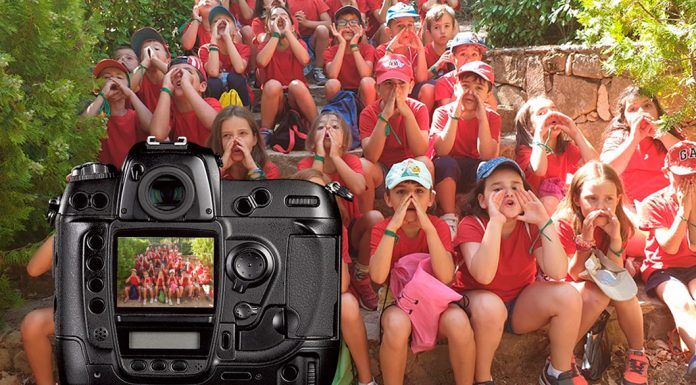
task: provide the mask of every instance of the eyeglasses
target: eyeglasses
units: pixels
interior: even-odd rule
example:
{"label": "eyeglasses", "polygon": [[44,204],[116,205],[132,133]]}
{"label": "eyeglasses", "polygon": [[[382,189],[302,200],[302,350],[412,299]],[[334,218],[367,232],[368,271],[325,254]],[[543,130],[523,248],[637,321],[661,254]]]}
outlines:
{"label": "eyeglasses", "polygon": [[347,20],[349,21],[344,20],[340,20],[336,22],[336,26],[341,28],[347,26],[358,26],[361,24],[359,20],[354,19],[352,20]]}

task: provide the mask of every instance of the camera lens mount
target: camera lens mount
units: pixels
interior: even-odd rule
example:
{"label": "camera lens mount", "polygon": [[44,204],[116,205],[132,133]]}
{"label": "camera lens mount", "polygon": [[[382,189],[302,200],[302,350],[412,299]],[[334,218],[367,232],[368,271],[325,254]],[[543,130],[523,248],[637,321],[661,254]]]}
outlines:
{"label": "camera lens mount", "polygon": [[190,209],[194,202],[195,190],[194,185],[190,177],[180,169],[170,166],[162,166],[153,169],[144,175],[138,187],[138,199],[144,211],[149,215],[159,220],[172,220],[180,217],[186,214]]}

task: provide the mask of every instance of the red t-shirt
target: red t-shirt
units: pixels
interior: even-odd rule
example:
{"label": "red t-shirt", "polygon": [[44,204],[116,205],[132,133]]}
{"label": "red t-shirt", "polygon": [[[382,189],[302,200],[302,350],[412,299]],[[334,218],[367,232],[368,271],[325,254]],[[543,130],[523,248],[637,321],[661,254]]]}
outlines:
{"label": "red t-shirt", "polygon": [[[328,13],[333,21],[335,21],[334,17],[337,10],[345,5],[340,0],[326,0],[325,3],[329,8]],[[364,14],[368,13],[368,4],[367,0],[357,0],[357,7],[360,12]],[[351,5],[349,2],[347,5]]]}
{"label": "red t-shirt", "polygon": [[458,80],[458,78],[455,71],[451,71],[438,79],[435,84],[435,101],[438,103],[444,99],[454,98],[454,87]]}
{"label": "red t-shirt", "polygon": [[158,102],[162,86],[162,82],[158,83],[154,83],[149,79],[147,75],[144,75],[142,79],[139,91],[136,94],[146,107],[152,112],[154,112]]}
{"label": "red t-shirt", "polygon": [[574,174],[580,166],[582,160],[582,156],[579,149],[575,144],[571,142],[567,146],[564,152],[560,154],[553,153],[547,155],[547,170],[546,175],[542,177],[535,174],[531,167],[530,158],[531,158],[532,148],[526,145],[520,146],[516,154],[515,160],[525,173],[526,179],[533,188],[537,192],[541,181],[551,178],[559,178],[564,185],[568,174]]}
{"label": "red t-shirt", "polygon": [[696,267],[696,253],[689,250],[688,241],[688,235],[685,233],[679,248],[675,254],[669,254],[665,252],[658,242],[655,236],[656,230],[662,228],[670,228],[675,220],[676,214],[679,206],[673,193],[671,187],[667,187],[647,197],[638,207],[638,212],[640,219],[639,229],[649,232],[646,242],[645,253],[646,255],[641,268],[643,281],[646,282],[652,273],[659,270],[663,270],[676,267]]}
{"label": "red t-shirt", "polygon": [[[414,238],[409,238],[402,229],[398,229],[395,233],[399,236],[399,240],[394,245],[391,263],[391,268],[402,257],[414,253],[429,253],[427,238],[424,232],[421,228]],[[451,253],[453,252],[451,237],[451,233],[447,224],[441,219],[432,215],[428,215],[438,234],[446,250]],[[370,242],[370,252],[373,256],[377,248],[391,219],[391,216],[383,221],[378,223],[372,228]]]}
{"label": "red t-shirt", "polygon": [[139,277],[131,275],[129,278],[129,283],[133,286],[139,285],[140,281]]}
{"label": "red t-shirt", "polygon": [[[232,64],[231,55],[222,54],[222,52],[218,52],[219,54],[220,72],[236,73],[236,72]],[[250,49],[247,45],[239,43],[234,43],[235,46],[242,60],[248,61],[250,54]],[[198,53],[199,57],[205,66],[209,60],[209,44],[206,44],[199,49]]]}
{"label": "red t-shirt", "polygon": [[[277,47],[271,59],[265,67],[258,66],[262,73],[262,78],[264,82],[273,79],[277,80],[285,87],[289,86],[290,82],[294,80],[301,80],[306,84],[304,73],[304,67],[300,61],[294,55],[289,45],[285,51],[280,51]],[[262,50],[268,42],[260,43],[258,49],[258,53]],[[299,42],[307,51],[307,46],[304,41],[300,39]]]}
{"label": "red t-shirt", "polygon": [[[352,52],[349,47],[346,47],[343,58],[341,67],[337,78],[341,83],[341,88],[349,90],[357,90],[360,84],[361,78],[356,65],[355,59]],[[365,61],[368,62],[374,63],[375,59],[375,48],[368,44],[359,44],[359,51]],[[339,48],[337,44],[328,48],[324,53],[324,57],[325,65],[333,61]]]}
{"label": "red t-shirt", "polygon": [[[508,301],[517,297],[522,289],[534,281],[537,272],[535,255],[529,253],[529,249],[538,234],[538,227],[531,225],[526,226],[524,222],[518,221],[514,230],[507,238],[501,240],[499,261],[495,277],[491,283],[487,285],[480,284],[469,274],[466,264],[462,261],[453,287],[460,290],[471,290],[482,289],[490,291],[497,295],[504,301]],[[468,242],[481,243],[484,235],[485,230],[475,217],[467,216],[462,219],[457,228],[457,234],[453,243],[455,247]],[[489,218],[480,218],[485,227],[488,223]],[[535,250],[541,246],[541,241],[537,240],[534,246]]]}
{"label": "red t-shirt", "polygon": [[[623,182],[625,191],[629,199],[627,201],[632,203],[635,200],[641,201],[651,194],[669,185],[669,182],[662,170],[667,152],[664,146],[661,142],[650,137],[646,137],[639,143],[631,157],[627,166],[620,176]],[[628,140],[629,132],[624,130],[615,130],[609,134],[604,143],[602,154],[616,149],[626,140]]]}
{"label": "red t-shirt", "polygon": [[[402,51],[401,49],[395,52],[395,53],[404,55],[411,63],[413,70],[415,75],[417,63],[418,63],[418,54],[417,50],[411,47],[407,47]],[[375,51],[375,59],[376,61],[380,59],[386,55],[386,49],[389,43],[388,42],[378,46]]]}
{"label": "red t-shirt", "polygon": [[[405,122],[401,114],[394,114],[389,120],[391,131],[386,140],[379,162],[388,167],[405,159],[415,157],[409,147]],[[378,114],[382,112],[381,100],[377,100],[376,102],[364,108],[360,115],[359,120],[360,136],[362,140],[371,135],[378,121]],[[429,113],[424,104],[416,100],[410,98],[406,98],[405,102],[413,112],[420,130],[427,132],[429,125]],[[400,145],[395,138],[395,134],[402,143]]]}
{"label": "red t-shirt", "polygon": [[[465,157],[479,159],[480,155],[477,148],[479,122],[477,118],[467,120],[463,119],[458,120],[456,136],[454,144],[448,156]],[[430,133],[431,138],[445,130],[450,115],[456,108],[456,101],[435,109],[433,116],[433,121]],[[501,119],[500,115],[491,109],[487,107],[487,117],[491,134],[494,140],[500,143]]]}
{"label": "red t-shirt", "polygon": [[[263,168],[263,170],[266,175],[266,179],[276,179],[280,178],[281,174],[280,170],[277,165],[276,165],[268,159]],[[231,174],[227,173],[221,176],[223,180],[235,180]]]}
{"label": "red t-shirt", "polygon": [[342,236],[341,253],[342,261],[348,264],[352,263],[352,261],[349,252],[349,237],[347,227],[348,226],[344,225],[342,227]]}
{"label": "red t-shirt", "polygon": [[106,137],[101,140],[101,149],[98,156],[99,163],[112,164],[120,169],[129,151],[134,144],[138,142],[137,138],[139,129],[138,126],[137,115],[135,111],[129,109],[124,116],[117,116],[111,115],[107,122]]}
{"label": "red t-shirt", "polygon": [[[254,17],[251,23],[252,30],[254,35],[258,38],[260,34],[265,33],[265,23],[262,19],[258,17]],[[299,28],[299,26],[297,22],[297,19],[293,17],[293,23],[294,29],[296,32]]]}
{"label": "red t-shirt", "polygon": [[[354,171],[360,174],[363,174],[362,164],[360,158],[353,154],[344,154],[342,158],[347,165]],[[362,216],[357,199],[355,199],[351,202],[347,200],[341,199],[340,202],[342,202],[347,210],[351,220],[359,218]],[[311,168],[314,161],[314,157],[306,157],[298,162],[297,169],[300,170]],[[339,183],[343,186],[346,186],[346,184],[337,171],[326,175],[332,180]],[[350,191],[356,196],[363,192]]]}
{"label": "red t-shirt", "polygon": [[[192,50],[196,52],[198,48],[203,45],[209,44],[211,40],[211,32],[206,30],[201,23],[200,25],[199,23],[196,37],[196,41]],[[191,23],[189,21],[183,31],[182,34],[186,32],[190,26]]]}
{"label": "red t-shirt", "polygon": [[[253,17],[250,19],[243,19],[240,7],[237,1],[230,2],[229,11],[234,15],[237,21],[243,26],[251,25]],[[247,5],[254,11],[256,4],[256,0],[247,0]]]}
{"label": "red t-shirt", "polygon": [[[170,126],[171,130],[169,137],[172,140],[176,140],[179,136],[183,136],[187,137],[188,141],[198,144],[205,147],[208,138],[210,134],[210,128],[205,127],[200,121],[196,115],[194,110],[184,113],[178,112],[174,103],[172,103],[171,118]],[[203,98],[215,111],[221,111],[221,106],[218,100],[213,98]]]}
{"label": "red t-shirt", "polygon": [[[329,7],[325,2],[320,0],[288,0],[288,6],[294,19],[295,12],[304,11],[306,20],[311,21],[319,21],[321,13],[327,13],[328,15]],[[301,26],[299,30],[301,36],[308,37],[314,33],[314,29]]]}
{"label": "red t-shirt", "polygon": [[435,50],[434,44],[431,42],[424,47],[424,52],[426,59],[426,61],[428,68],[432,67],[439,59],[441,55],[442,54],[438,54]]}
{"label": "red t-shirt", "polygon": [[[556,223],[556,230],[560,240],[567,255],[574,255],[577,251],[577,246],[575,242],[576,234],[571,223],[564,220],[558,220]],[[595,246],[606,255],[608,252],[610,240],[606,232],[600,228],[596,227],[594,233]],[[564,280],[569,282],[574,280],[573,278],[568,274]]]}

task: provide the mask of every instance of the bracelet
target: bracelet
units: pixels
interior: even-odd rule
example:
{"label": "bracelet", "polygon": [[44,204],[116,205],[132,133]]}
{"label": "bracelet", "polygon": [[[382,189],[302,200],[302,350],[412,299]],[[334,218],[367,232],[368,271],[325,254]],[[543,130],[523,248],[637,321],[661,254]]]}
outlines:
{"label": "bracelet", "polygon": [[696,224],[691,223],[688,219],[683,216],[680,216],[681,220],[687,223],[688,226],[696,227]]}
{"label": "bracelet", "polygon": [[146,70],[149,68],[143,65],[144,64],[139,64],[136,68],[136,70],[134,72],[141,68],[145,70]]}
{"label": "bracelet", "polygon": [[391,54],[394,53],[388,46],[385,50],[386,52]]}
{"label": "bracelet", "polygon": [[388,124],[389,124],[389,121],[381,114],[383,113],[379,113],[377,116],[379,120],[380,120]]}
{"label": "bracelet", "polygon": [[595,242],[594,240],[590,241],[585,240],[582,236],[581,234],[577,234],[574,239],[576,246],[577,251],[583,252],[585,251],[589,251],[595,246]]}
{"label": "bracelet", "polygon": [[265,179],[266,177],[265,173],[262,168],[257,168],[252,170],[248,171],[247,176],[249,179],[254,180]]}
{"label": "bracelet", "polygon": [[209,47],[209,51],[210,53],[215,52],[219,52],[219,48],[215,47]]}
{"label": "bracelet", "polygon": [[436,76],[438,73],[435,67],[433,66],[431,67],[430,67],[429,71],[434,75]]}
{"label": "bracelet", "polygon": [[172,91],[168,88],[167,87],[163,87],[159,90],[162,92],[164,92],[170,95],[170,96],[172,95]]}
{"label": "bracelet", "polygon": [[103,92],[101,91],[96,95],[99,96],[100,96],[105,99],[105,96]]}
{"label": "bracelet", "polygon": [[384,235],[387,236],[394,238],[398,243],[399,237],[395,232],[394,232],[390,230],[386,229],[384,231]]}
{"label": "bracelet", "polygon": [[325,157],[317,154],[314,154],[314,160],[323,162],[325,161]]}
{"label": "bracelet", "polygon": [[196,18],[192,18],[191,20],[192,22],[195,21],[199,23],[202,23],[202,17],[198,19]]}
{"label": "bracelet", "polygon": [[532,145],[539,146],[543,148],[547,154],[552,153],[553,151],[553,149],[545,143],[544,143],[536,141],[532,142]]}
{"label": "bracelet", "polygon": [[279,32],[273,32],[271,35],[272,38],[279,38],[280,40],[281,34]]}
{"label": "bracelet", "polygon": [[553,224],[553,220],[549,219],[539,230],[537,236],[532,243],[529,249],[529,254],[532,254],[534,247],[536,243],[540,238],[542,236],[548,240],[552,240],[544,233],[544,230],[548,227]]}
{"label": "bracelet", "polygon": [[359,45],[357,44],[350,44],[350,46],[351,50],[355,49],[359,49]]}
{"label": "bracelet", "polygon": [[625,250],[625,248],[623,246],[619,251],[615,251],[608,247],[608,250],[615,255],[620,258],[621,258],[623,253]]}
{"label": "bracelet", "polygon": [[450,118],[450,119],[455,120],[459,120],[459,117],[454,115],[455,114],[449,113],[451,114],[448,114]]}

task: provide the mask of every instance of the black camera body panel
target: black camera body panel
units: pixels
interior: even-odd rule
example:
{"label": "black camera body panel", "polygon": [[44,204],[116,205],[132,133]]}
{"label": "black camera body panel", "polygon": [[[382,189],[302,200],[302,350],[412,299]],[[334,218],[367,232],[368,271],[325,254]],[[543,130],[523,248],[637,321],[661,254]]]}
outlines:
{"label": "black camera body panel", "polygon": [[[54,248],[56,352],[60,384],[329,384],[335,372],[339,346],[341,221],[334,195],[326,188],[306,181],[220,181],[217,160],[209,151],[192,144],[146,142],[133,147],[120,174],[109,166],[89,164],[76,168],[53,216],[56,228]],[[117,254],[120,240],[180,237],[212,239],[215,249],[209,307],[148,306],[123,306],[119,301]],[[191,346],[177,346],[190,338]]]}

